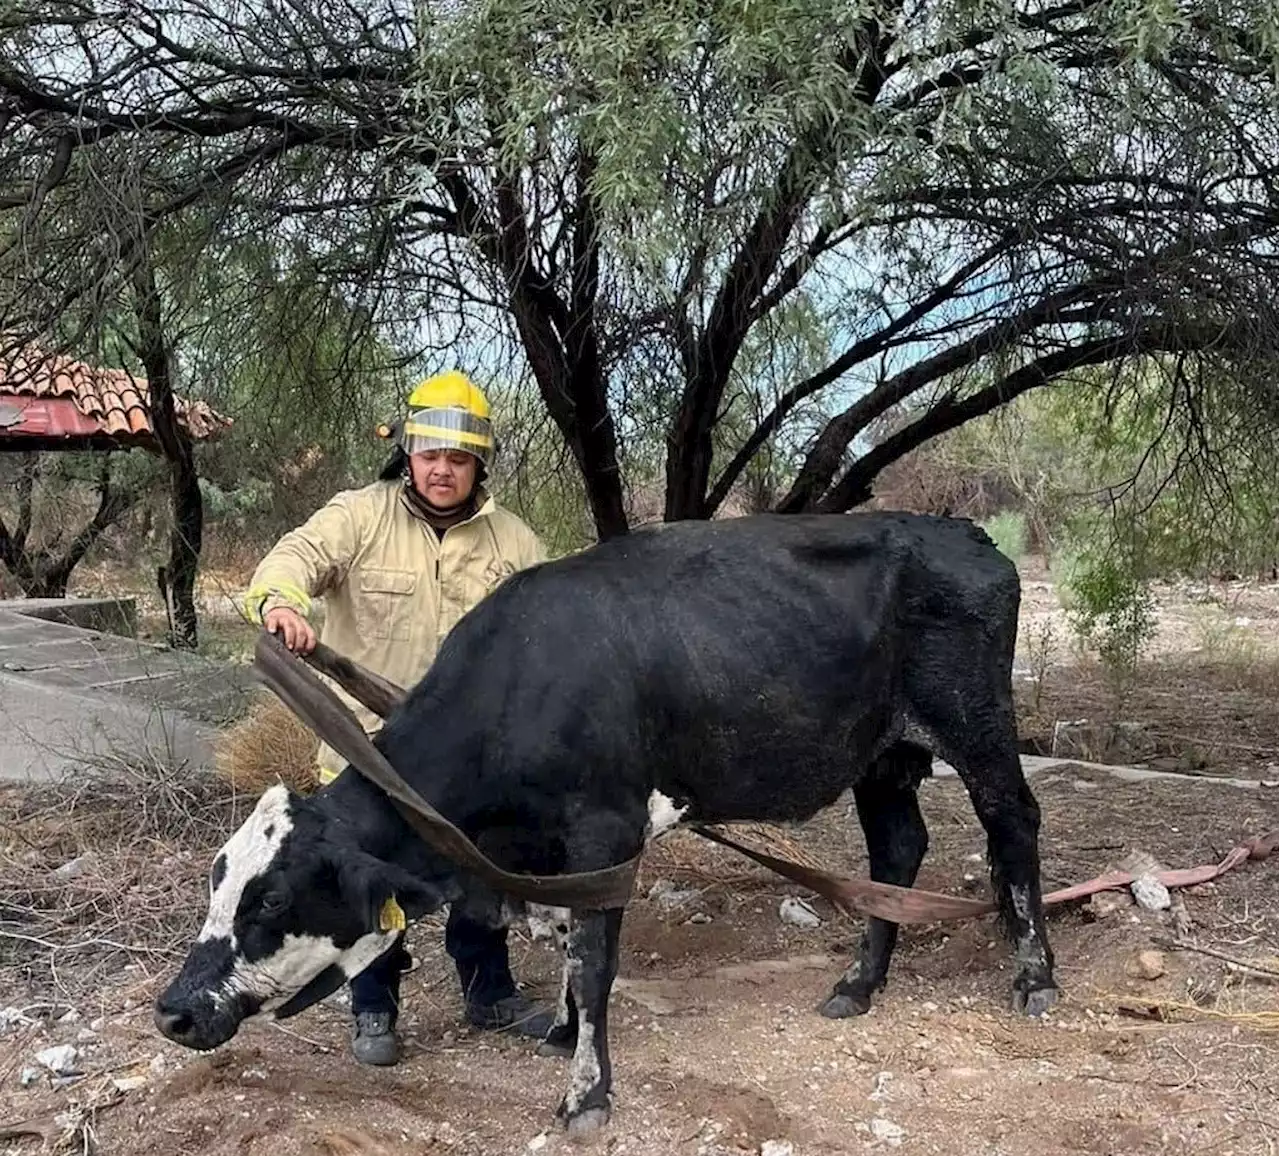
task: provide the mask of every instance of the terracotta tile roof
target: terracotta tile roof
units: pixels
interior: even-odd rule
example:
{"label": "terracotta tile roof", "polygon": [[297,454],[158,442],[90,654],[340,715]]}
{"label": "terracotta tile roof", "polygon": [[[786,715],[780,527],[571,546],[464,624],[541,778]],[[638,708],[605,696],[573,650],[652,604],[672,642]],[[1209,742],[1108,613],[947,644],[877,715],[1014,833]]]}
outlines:
{"label": "terracotta tile roof", "polygon": [[[97,368],[69,358],[35,351],[13,355],[0,363],[0,402],[30,398],[48,403],[68,399],[96,433],[127,440],[151,440],[154,436],[149,409],[150,401],[148,383],[121,370]],[[213,410],[206,402],[174,396],[178,422],[195,441],[213,437],[232,425],[231,419]],[[57,422],[58,410],[66,407],[56,405],[32,406],[31,418],[45,426],[70,425],[67,436],[87,437],[82,421]],[[0,437],[18,431],[0,428]]]}

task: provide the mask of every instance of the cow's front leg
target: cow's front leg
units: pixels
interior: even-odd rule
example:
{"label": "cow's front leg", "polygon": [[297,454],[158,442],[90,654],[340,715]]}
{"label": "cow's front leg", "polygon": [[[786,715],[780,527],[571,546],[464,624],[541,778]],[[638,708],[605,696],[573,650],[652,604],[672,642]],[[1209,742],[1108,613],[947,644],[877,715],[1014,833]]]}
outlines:
{"label": "cow's front leg", "polygon": [[622,917],[621,908],[606,912],[592,911],[572,913],[565,945],[567,993],[576,1008],[578,1029],[570,1069],[567,1091],[557,1111],[570,1133],[579,1134],[595,1131],[609,1122],[610,1110],[611,1068],[608,1049],[607,1026],[608,1001],[612,984],[617,972],[619,935]]}

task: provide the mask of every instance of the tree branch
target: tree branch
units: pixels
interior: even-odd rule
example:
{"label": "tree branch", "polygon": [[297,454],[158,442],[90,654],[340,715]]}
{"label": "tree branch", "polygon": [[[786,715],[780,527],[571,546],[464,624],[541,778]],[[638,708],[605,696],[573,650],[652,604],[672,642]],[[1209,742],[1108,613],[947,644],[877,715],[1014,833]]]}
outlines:
{"label": "tree branch", "polygon": [[832,383],[855,366],[885,351],[897,336],[952,297],[956,290],[1010,246],[1011,240],[1002,240],[979,253],[933,291],[881,329],[856,343],[824,369],[788,390],[759,424],[726,467],[712,489],[706,503],[706,515],[710,516],[722,505],[740,475],[765,442],[778,430],[789,413],[800,403]]}
{"label": "tree branch", "polygon": [[66,178],[76,143],[72,136],[65,134],[58,137],[52,160],[40,179],[32,183],[30,190],[0,197],[0,209],[11,208],[28,205],[27,220],[32,219],[38,214],[49,192]]}
{"label": "tree branch", "polygon": [[64,586],[71,573],[102,534],[119,520],[137,500],[138,495],[128,490],[116,490],[111,486],[110,471],[110,452],[103,454],[98,481],[99,505],[92,520],[76,535],[51,573]]}
{"label": "tree branch", "polygon": [[1105,319],[1121,321],[1126,307],[1149,308],[1148,294],[1159,277],[1201,249],[1224,244],[1242,244],[1266,234],[1262,223],[1229,224],[1211,233],[1181,237],[1143,259],[1126,266],[1097,272],[1094,277],[1044,298],[1011,317],[994,324],[965,341],[924,360],[885,381],[830,421],[810,452],[793,485],[778,507],[780,512],[797,512],[812,506],[831,483],[852,440],[877,417],[924,386],[974,364],[994,351],[1007,347],[1046,324],[1085,324]]}
{"label": "tree branch", "polygon": [[[733,363],[754,320],[757,300],[777,270],[783,251],[823,174],[823,165],[839,130],[838,118],[832,117],[801,133],[779,170],[766,203],[762,205],[729,266],[692,359],[692,367],[670,432],[666,474],[666,520],[703,516],[713,454],[711,435]],[[874,103],[885,80],[883,53],[886,45],[875,22],[866,23],[858,40],[858,50],[851,48],[844,57],[855,100],[868,107]]]}
{"label": "tree branch", "polygon": [[576,426],[583,453],[583,468],[597,529],[602,539],[626,533],[628,526],[623,505],[614,420],[608,406],[606,378],[598,344],[596,322],[600,268],[600,243],[599,222],[592,182],[596,169],[596,157],[580,146],[576,167],[576,210],[572,247],[570,324],[566,336]]}
{"label": "tree branch", "polygon": [[1075,370],[1129,356],[1165,352],[1203,350],[1223,343],[1227,335],[1223,329],[1193,328],[1161,323],[1140,331],[1087,342],[1043,356],[965,398],[948,397],[930,408],[923,416],[886,439],[860,458],[815,506],[817,513],[841,513],[870,499],[872,483],[881,470],[925,442],[1009,403],[1020,395]]}
{"label": "tree branch", "polygon": [[850,442],[874,420],[890,408],[927,384],[974,364],[982,358],[1057,317],[1061,310],[1082,301],[1091,300],[1101,287],[1095,284],[1077,286],[1044,299],[1011,318],[995,323],[968,340],[936,354],[885,380],[830,421],[823,431],[788,493],[778,507],[781,512],[798,512],[812,504],[830,483]]}

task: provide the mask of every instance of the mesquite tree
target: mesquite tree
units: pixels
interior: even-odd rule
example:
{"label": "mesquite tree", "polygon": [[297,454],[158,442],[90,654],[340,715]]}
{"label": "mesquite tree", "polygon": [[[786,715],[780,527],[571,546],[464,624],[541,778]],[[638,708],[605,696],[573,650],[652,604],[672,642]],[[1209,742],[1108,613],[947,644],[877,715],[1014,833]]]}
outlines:
{"label": "mesquite tree", "polygon": [[1211,0],[1179,6],[1142,0],[857,0],[590,2],[347,0],[180,0],[160,11],[125,2],[11,4],[0,54],[0,267],[6,332],[89,329],[133,260],[121,238],[157,234],[197,210],[210,241],[268,237],[401,347],[453,345],[478,373],[526,370],[580,473],[599,534],[626,531],[626,486],[651,470],[656,432],[667,519],[711,517],[763,452],[790,463],[776,509],[838,512],[866,501],[879,470],[921,444],[1038,387],[1099,367],[1154,357],[1182,372],[1203,372],[1252,396],[1275,376],[1277,195],[1274,19],[1261,0]]}

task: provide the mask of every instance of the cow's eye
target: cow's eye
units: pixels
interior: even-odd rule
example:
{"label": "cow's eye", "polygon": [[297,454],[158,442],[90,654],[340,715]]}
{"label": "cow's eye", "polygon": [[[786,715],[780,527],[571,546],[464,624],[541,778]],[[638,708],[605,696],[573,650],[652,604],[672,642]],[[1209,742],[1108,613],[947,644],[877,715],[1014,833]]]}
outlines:
{"label": "cow's eye", "polygon": [[261,903],[263,913],[269,915],[275,915],[284,911],[288,904],[288,896],[282,891],[272,891],[264,894]]}

